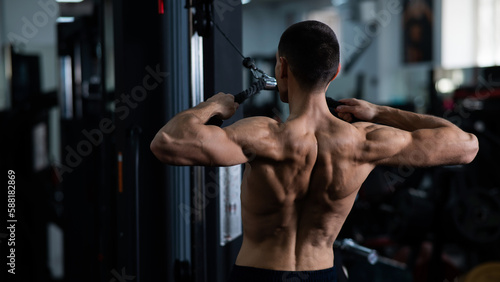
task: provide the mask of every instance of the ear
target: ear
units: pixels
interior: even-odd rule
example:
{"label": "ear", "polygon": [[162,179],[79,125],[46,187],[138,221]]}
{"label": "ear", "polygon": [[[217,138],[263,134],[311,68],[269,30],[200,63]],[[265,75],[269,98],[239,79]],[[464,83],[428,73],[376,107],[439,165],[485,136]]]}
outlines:
{"label": "ear", "polygon": [[337,71],[333,78],[332,78],[330,82],[332,81],[336,78],[339,73],[341,69],[341,63],[339,62]]}
{"label": "ear", "polygon": [[327,85],[325,89],[325,93],[327,91],[329,87],[331,82],[336,78],[339,73],[341,69],[341,66],[340,61],[338,67],[336,74],[334,76]]}
{"label": "ear", "polygon": [[288,77],[288,63],[285,57],[279,57],[280,63],[280,78],[282,78],[283,79]]}

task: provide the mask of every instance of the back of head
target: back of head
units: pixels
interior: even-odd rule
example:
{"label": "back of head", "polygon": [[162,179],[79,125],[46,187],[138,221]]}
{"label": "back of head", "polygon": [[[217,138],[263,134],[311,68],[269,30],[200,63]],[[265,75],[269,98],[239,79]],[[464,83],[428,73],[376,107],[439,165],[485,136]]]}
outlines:
{"label": "back of head", "polygon": [[336,75],[338,69],[340,52],[337,37],[331,28],[325,24],[317,21],[302,21],[291,26],[282,34],[278,48],[279,56],[285,57],[289,65],[291,71],[300,85],[305,90],[311,90],[320,87],[326,87],[327,83]]}

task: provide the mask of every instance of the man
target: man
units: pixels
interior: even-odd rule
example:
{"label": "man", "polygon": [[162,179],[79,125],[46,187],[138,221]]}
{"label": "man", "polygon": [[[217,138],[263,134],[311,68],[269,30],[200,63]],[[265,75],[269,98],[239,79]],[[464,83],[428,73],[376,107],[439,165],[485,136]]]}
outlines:
{"label": "man", "polygon": [[238,107],[232,95],[220,93],[194,107],[176,115],[158,132],[151,145],[152,152],[163,162],[174,165],[228,166],[246,163],[241,189],[243,229],[243,242],[231,275],[231,281],[285,281],[292,274],[304,281],[335,281],[333,244],[353,204],[360,186],[376,165],[431,166],[449,164],[464,164],[472,161],[478,150],[478,142],[474,135],[464,132],[450,122],[440,118],[407,112],[354,99],[341,100],[346,104],[336,109],[340,117],[349,121],[353,116],[362,121],[351,124],[332,115],[325,100],[325,92],[339,70],[339,46],[335,33],[327,26],[317,21],[304,21],[291,26],[282,35],[276,56],[277,60],[275,71],[281,100],[289,104],[290,114],[286,122],[281,123],[266,117],[254,117],[243,119],[226,128],[204,125],[215,114],[223,119],[231,117]]}

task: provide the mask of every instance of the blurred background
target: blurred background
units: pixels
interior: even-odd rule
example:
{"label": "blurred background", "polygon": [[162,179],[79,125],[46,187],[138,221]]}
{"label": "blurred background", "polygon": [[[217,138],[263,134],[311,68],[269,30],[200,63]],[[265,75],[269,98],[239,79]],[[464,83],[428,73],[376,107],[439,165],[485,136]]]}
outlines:
{"label": "blurred background", "polygon": [[[244,57],[251,56],[258,67],[273,77],[277,46],[282,32],[294,22],[311,19],[327,23],[337,34],[341,48],[342,71],[326,94],[335,99],[353,97],[406,110],[443,117],[478,137],[481,151],[470,165],[427,168],[399,167],[378,167],[365,182],[335,246],[336,265],[342,269],[339,281],[500,281],[500,107],[500,0],[491,0],[161,0],[127,1],[101,0],[0,0],[0,166],[3,179],[1,197],[0,241],[2,281],[225,281],[241,244],[240,191],[242,168],[169,167],[158,162],[148,148],[157,131],[176,113],[199,103],[218,92],[237,93],[249,87],[255,77],[241,65]],[[247,116],[263,115],[285,121],[289,112],[274,91],[264,91],[248,100],[225,125]],[[8,171],[15,172],[15,190],[8,187]],[[15,232],[6,228],[15,219]],[[14,265],[9,257],[15,247]],[[15,276],[7,271],[15,267]]]}

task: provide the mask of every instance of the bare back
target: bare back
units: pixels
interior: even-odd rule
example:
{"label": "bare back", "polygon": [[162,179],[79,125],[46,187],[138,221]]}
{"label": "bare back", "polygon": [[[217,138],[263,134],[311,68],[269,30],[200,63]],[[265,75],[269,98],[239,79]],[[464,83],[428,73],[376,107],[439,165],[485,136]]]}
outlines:
{"label": "bare back", "polygon": [[460,129],[450,122],[441,118],[407,112],[355,99],[341,100],[345,105],[337,107],[338,115],[347,113],[367,122],[359,122],[352,125],[332,116],[322,95],[305,95],[299,92],[288,92],[291,117],[284,125],[265,117],[246,118],[222,129],[204,124],[216,113],[223,118],[231,117],[236,109],[233,95],[220,93],[195,107],[179,113],[160,129],[151,144],[151,149],[161,162],[177,165],[227,166],[246,163],[241,195],[244,239],[236,264],[267,269],[293,271],[326,269],[333,265],[333,243],[351,209],[359,188],[373,168],[377,165],[435,166],[449,164],[467,164],[473,160],[478,150],[478,142],[475,136]]}
{"label": "bare back", "polygon": [[241,190],[244,237],[243,244],[236,262],[237,265],[279,270],[293,271],[326,269],[333,266],[333,243],[351,209],[358,190],[374,166],[369,164],[359,164],[355,162],[355,153],[362,139],[358,131],[351,125],[331,116],[326,118],[312,127],[305,118],[298,118],[280,125],[276,124],[270,126],[271,134],[263,138],[274,154],[256,158],[247,163]]}

